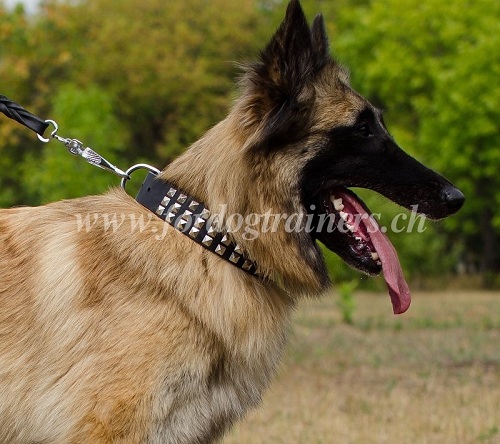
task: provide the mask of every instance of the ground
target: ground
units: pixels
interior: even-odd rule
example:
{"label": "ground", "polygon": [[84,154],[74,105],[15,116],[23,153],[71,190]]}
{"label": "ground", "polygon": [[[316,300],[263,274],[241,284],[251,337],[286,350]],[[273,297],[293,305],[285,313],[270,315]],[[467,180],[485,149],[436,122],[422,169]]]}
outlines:
{"label": "ground", "polygon": [[393,316],[388,296],[379,294],[355,294],[356,306],[353,325],[342,324],[337,295],[332,294],[323,299],[302,304],[296,315],[290,344],[281,370],[264,398],[262,407],[254,411],[227,436],[222,444],[293,444],[297,443],[318,444],[369,444],[373,443],[424,444],[500,443],[500,292],[456,292],[413,293],[413,304],[405,315]]}

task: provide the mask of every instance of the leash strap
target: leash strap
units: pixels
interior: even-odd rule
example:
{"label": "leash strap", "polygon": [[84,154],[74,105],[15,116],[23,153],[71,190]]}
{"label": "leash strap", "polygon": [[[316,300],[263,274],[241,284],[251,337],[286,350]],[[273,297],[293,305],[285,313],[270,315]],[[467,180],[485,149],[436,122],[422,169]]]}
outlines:
{"label": "leash strap", "polygon": [[[58,126],[56,122],[52,120],[43,120],[29,112],[17,103],[9,99],[5,95],[0,95],[0,111],[8,117],[23,125],[37,133],[39,140],[45,143],[49,142],[51,138],[55,139],[64,144],[69,152],[73,155],[82,157],[90,164],[113,173],[126,180],[131,179],[129,175],[115,166],[89,147],[84,148],[83,143],[76,139],[71,139],[62,137],[57,134]],[[51,123],[55,128],[47,139],[42,136],[44,132]]]}
{"label": "leash strap", "polygon": [[257,275],[256,265],[244,255],[240,246],[230,240],[227,234],[222,233],[213,226],[213,216],[203,203],[198,201],[172,184],[157,178],[156,173],[149,173],[144,182],[136,198],[139,203],[154,213],[160,218],[194,241],[233,265],[252,275]]}
{"label": "leash strap", "polygon": [[25,126],[41,136],[49,125],[49,123],[32,114],[17,103],[9,99],[5,95],[0,95],[0,111],[8,117]]}

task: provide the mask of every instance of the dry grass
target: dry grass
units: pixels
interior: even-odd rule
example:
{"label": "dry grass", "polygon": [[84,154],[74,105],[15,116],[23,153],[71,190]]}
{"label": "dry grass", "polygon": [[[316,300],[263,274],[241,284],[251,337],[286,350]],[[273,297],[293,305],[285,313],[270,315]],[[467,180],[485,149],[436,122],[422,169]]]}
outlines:
{"label": "dry grass", "polygon": [[264,398],[263,407],[253,412],[226,437],[223,444],[296,443],[382,443],[415,444],[500,443],[500,293],[457,292],[414,294],[412,306],[407,314],[397,317],[392,315],[388,295],[356,294],[357,307],[354,326],[342,325],[334,296],[304,304],[297,314],[290,346],[282,369]]}

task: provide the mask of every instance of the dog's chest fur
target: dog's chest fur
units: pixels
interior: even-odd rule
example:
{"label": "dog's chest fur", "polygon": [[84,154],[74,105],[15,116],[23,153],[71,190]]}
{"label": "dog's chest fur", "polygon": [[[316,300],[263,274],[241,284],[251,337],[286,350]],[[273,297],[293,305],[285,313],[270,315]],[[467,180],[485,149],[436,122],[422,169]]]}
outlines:
{"label": "dog's chest fur", "polygon": [[[173,229],[167,229],[164,239],[159,240],[151,233],[165,229],[163,220],[150,219],[147,211],[122,192],[113,192],[108,195],[58,203],[44,207],[3,211],[0,217],[0,255],[2,306],[0,313],[0,334],[2,342],[2,366],[0,370],[0,441],[12,443],[41,442],[105,443],[110,442],[190,443],[207,442],[221,434],[228,425],[257,403],[280,357],[284,342],[283,335],[292,305],[286,294],[273,285],[263,286],[258,280],[207,252]],[[134,232],[130,221],[142,217],[151,222],[147,230]],[[124,221],[118,229],[104,228],[104,214]],[[88,215],[97,223],[89,230],[76,225]],[[22,425],[16,421],[20,417],[25,418]]]}

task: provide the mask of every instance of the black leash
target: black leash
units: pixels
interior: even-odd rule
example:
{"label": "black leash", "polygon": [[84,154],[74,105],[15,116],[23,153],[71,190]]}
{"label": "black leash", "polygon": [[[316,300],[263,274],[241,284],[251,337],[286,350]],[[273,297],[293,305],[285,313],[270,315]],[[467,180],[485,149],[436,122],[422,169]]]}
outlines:
{"label": "black leash", "polygon": [[[45,120],[38,117],[28,111],[17,103],[9,99],[5,95],[0,95],[0,111],[8,117],[28,128],[36,133],[40,141],[47,143],[53,138],[64,144],[71,154],[83,157],[89,163],[95,166],[113,173],[122,178],[122,187],[125,181],[130,179],[129,173],[123,171],[115,166],[89,147],[84,148],[83,143],[76,139],[65,138],[57,135],[58,127],[57,123],[52,120]],[[49,139],[42,136],[51,123],[55,128],[51,134]],[[158,171],[151,166],[148,171]]]}
{"label": "black leash", "polygon": [[23,125],[42,137],[50,122],[41,119],[28,111],[20,105],[7,98],[6,96],[0,95],[0,111],[8,117]]}

